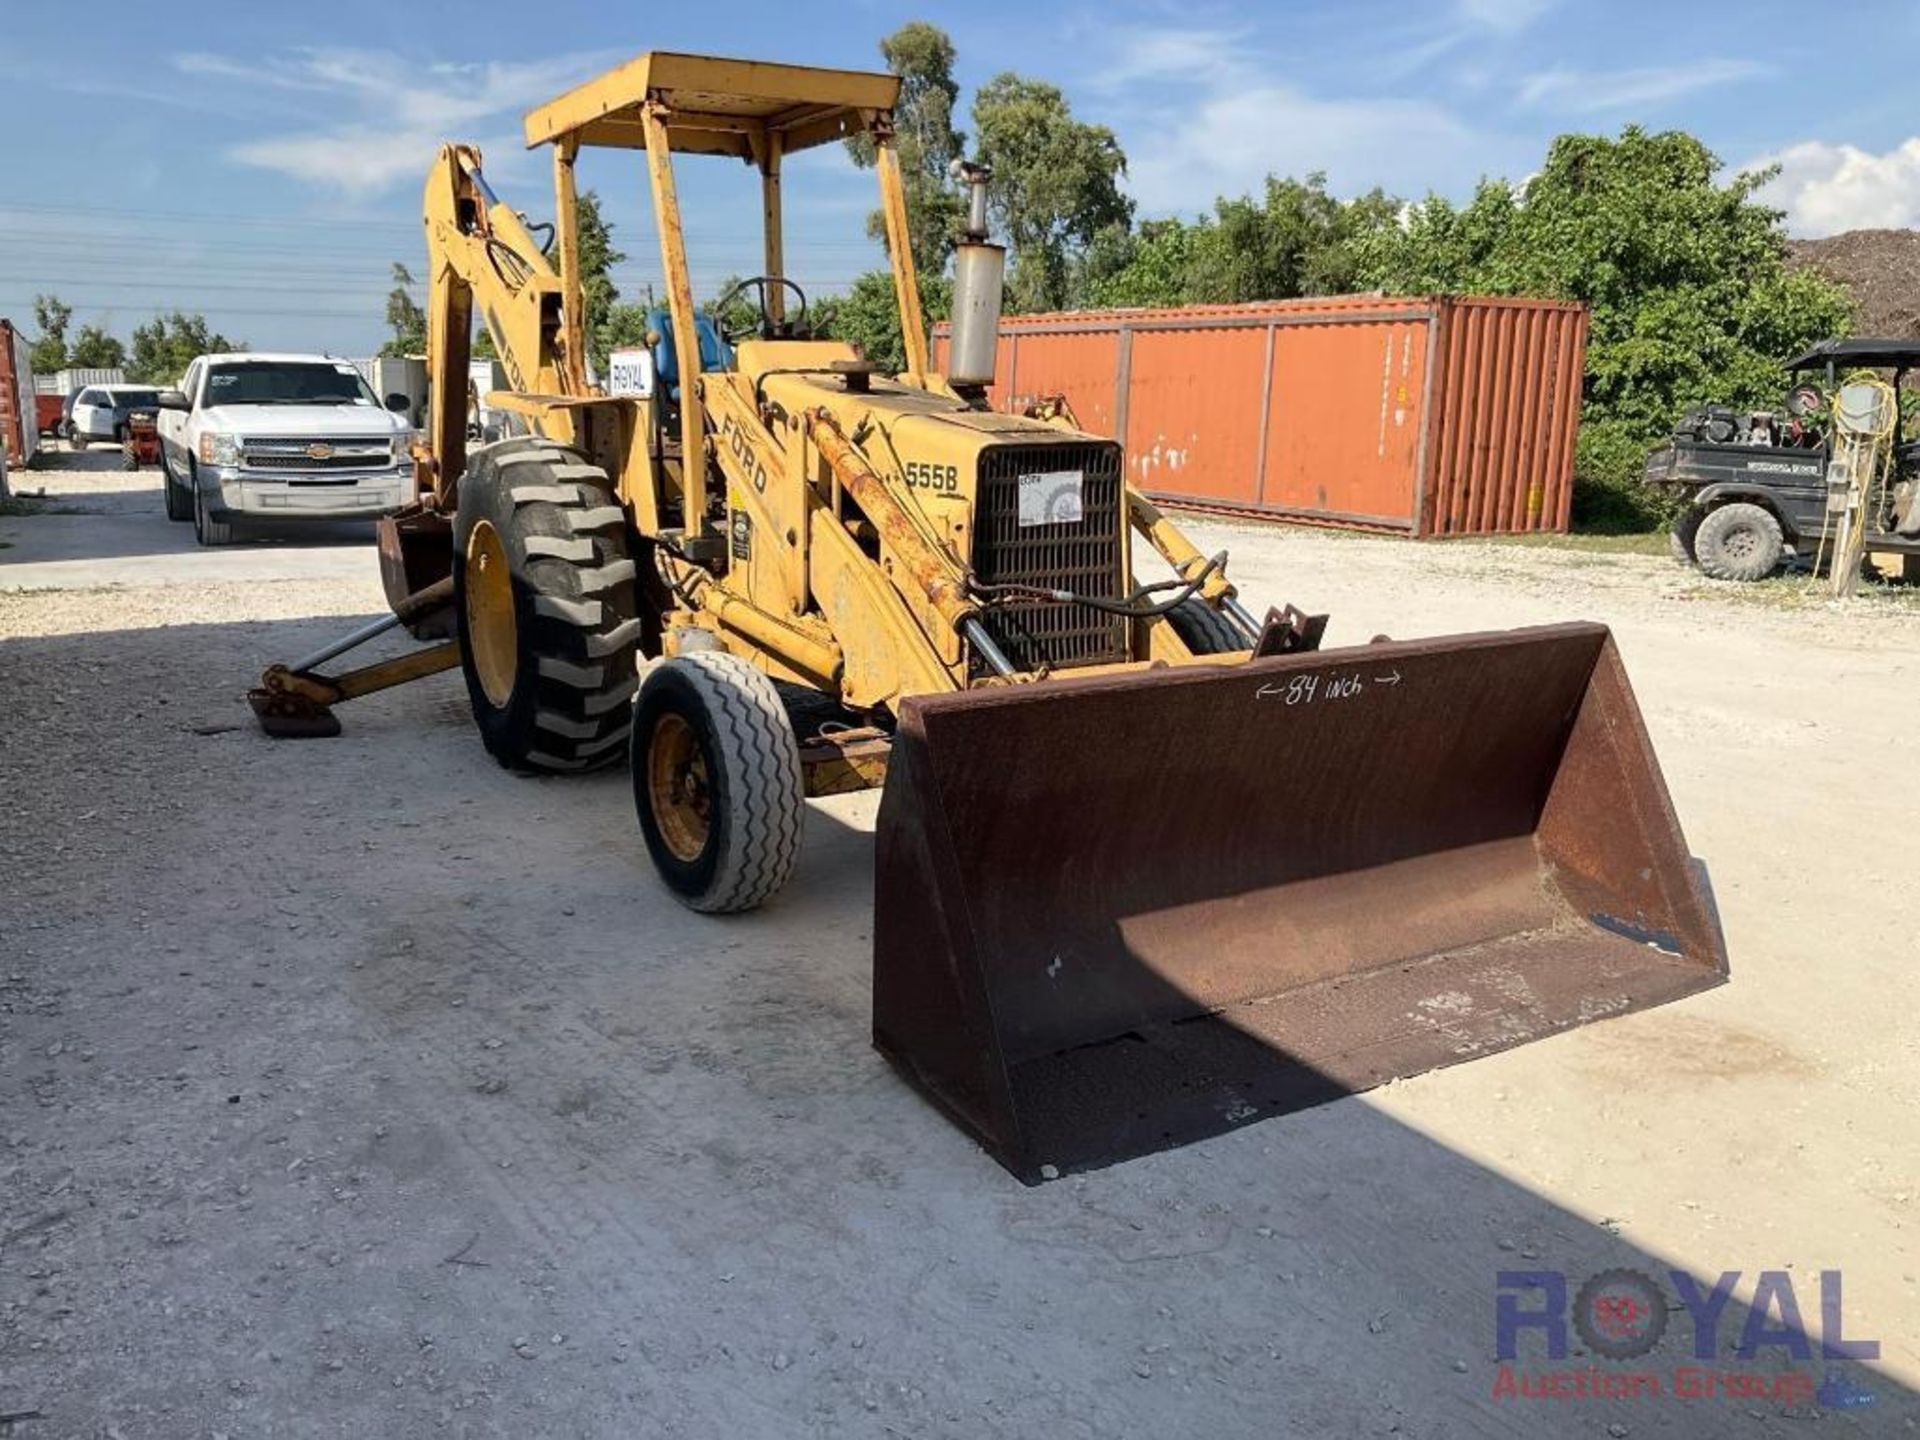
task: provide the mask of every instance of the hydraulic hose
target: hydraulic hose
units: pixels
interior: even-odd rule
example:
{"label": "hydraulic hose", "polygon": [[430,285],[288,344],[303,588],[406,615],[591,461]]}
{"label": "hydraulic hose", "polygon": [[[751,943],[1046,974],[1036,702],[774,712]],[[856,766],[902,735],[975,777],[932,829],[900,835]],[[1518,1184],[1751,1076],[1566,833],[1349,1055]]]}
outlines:
{"label": "hydraulic hose", "polygon": [[[1164,616],[1199,591],[1209,576],[1225,564],[1227,556],[1222,552],[1210,558],[1189,577],[1137,587],[1123,599],[1083,595],[1072,591],[1017,584],[986,584],[969,579],[967,592],[986,606],[1031,602],[1082,605],[1102,612],[1134,619],[1146,619]],[[1154,603],[1147,603],[1149,597],[1172,590],[1176,592],[1171,598]]]}

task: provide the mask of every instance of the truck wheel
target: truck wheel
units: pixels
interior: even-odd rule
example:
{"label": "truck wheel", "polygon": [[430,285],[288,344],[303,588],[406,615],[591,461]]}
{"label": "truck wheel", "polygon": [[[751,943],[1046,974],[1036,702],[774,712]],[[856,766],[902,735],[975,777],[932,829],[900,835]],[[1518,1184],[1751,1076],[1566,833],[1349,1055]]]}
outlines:
{"label": "truck wheel", "polygon": [[803,826],[804,786],[797,739],[773,682],[741,659],[719,651],[698,651],[663,661],[648,671],[635,708],[630,765],[639,822],[650,854],[664,882],[686,906],[704,913],[738,912],[756,907],[784,885],[797,859]]}
{"label": "truck wheel", "polygon": [[1737,581],[1757,581],[1771,574],[1781,561],[1784,544],[1783,532],[1777,519],[1761,506],[1749,503],[1732,503],[1710,511],[1699,523],[1694,538],[1694,555],[1701,571],[1712,578]]}
{"label": "truck wheel", "polygon": [[460,482],[452,569],[462,666],[475,719],[487,749],[504,766],[553,771],[584,771],[620,760],[628,734],[641,620],[636,616],[636,571],[625,517],[606,473],[553,441],[531,436],[478,451]]}
{"label": "truck wheel", "polygon": [[197,476],[190,476],[192,487],[192,515],[196,541],[203,546],[219,546],[231,543],[234,537],[234,528],[230,520],[215,519],[209,512],[205,493],[198,483]]}
{"label": "truck wheel", "polygon": [[1196,655],[1226,653],[1249,650],[1252,644],[1225,614],[1196,596],[1190,596],[1173,607],[1164,618],[1188,649]]}
{"label": "truck wheel", "polygon": [[160,467],[162,471],[165,508],[166,517],[171,521],[189,521],[193,519],[194,506],[191,491],[174,476],[163,447],[160,454]]}
{"label": "truck wheel", "polygon": [[1668,533],[1668,547],[1671,558],[1678,564],[1690,567],[1696,563],[1695,546],[1697,532],[1704,517],[1703,512],[1690,508],[1676,517]]}

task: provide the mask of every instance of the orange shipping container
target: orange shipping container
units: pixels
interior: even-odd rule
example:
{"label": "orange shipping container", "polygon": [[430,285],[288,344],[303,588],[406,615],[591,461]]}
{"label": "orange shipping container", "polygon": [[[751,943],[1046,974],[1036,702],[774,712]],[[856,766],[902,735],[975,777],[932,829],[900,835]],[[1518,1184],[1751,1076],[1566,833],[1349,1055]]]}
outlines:
{"label": "orange shipping container", "polygon": [[[1003,320],[991,401],[999,409],[1017,411],[1044,397],[1064,394],[1086,429],[1123,440],[1133,483],[1167,501],[1427,536],[1566,530],[1569,518],[1587,316],[1581,305],[1532,299],[1374,296],[1370,294],[1254,304],[1013,316]],[[935,328],[937,364],[945,362],[947,331]]]}

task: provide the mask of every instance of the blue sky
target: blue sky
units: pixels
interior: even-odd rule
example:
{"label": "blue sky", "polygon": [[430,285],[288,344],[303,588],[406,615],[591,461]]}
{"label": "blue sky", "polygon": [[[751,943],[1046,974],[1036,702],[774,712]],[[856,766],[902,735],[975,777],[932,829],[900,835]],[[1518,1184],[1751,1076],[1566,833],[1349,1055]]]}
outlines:
{"label": "blue sky", "polygon": [[[121,335],[160,306],[202,311],[226,334],[256,346],[366,353],[378,345],[390,262],[423,268],[417,205],[424,166],[441,137],[480,142],[497,190],[540,217],[552,209],[544,157],[527,155],[516,140],[523,110],[643,48],[696,50],[845,66],[875,65],[877,39],[908,18],[930,18],[954,35],[965,90],[1007,68],[1061,84],[1078,114],[1113,126],[1130,160],[1129,186],[1144,214],[1194,213],[1275,173],[1326,170],[1336,191],[1467,194],[1481,174],[1526,175],[1555,133],[1639,124],[1692,129],[1734,166],[1778,159],[1785,172],[1771,193],[1797,234],[1920,223],[1920,146],[1908,72],[1920,38],[1920,6],[1861,3],[1845,7],[1853,44],[1836,47],[1837,13],[1774,3],[1576,3],[1572,0],[1211,4],[1211,0],[901,5],[872,0],[639,7],[576,0],[297,4],[99,0],[82,7],[3,0],[0,28],[0,99],[8,140],[0,184],[0,313],[30,325],[32,294],[50,290]],[[801,156],[789,174],[789,270],[812,290],[831,291],[880,258],[862,229],[873,183],[832,149]],[[687,158],[679,170],[697,285],[758,266],[754,183],[735,163]],[[600,190],[628,258],[615,275],[629,297],[660,277],[638,156],[604,151],[582,158],[583,181]]]}

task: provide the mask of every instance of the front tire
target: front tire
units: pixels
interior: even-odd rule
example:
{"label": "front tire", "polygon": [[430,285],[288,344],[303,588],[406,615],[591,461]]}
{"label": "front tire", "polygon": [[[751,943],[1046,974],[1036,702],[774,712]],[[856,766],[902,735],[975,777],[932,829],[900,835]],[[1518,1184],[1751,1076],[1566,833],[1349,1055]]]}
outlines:
{"label": "front tire", "polygon": [[232,543],[234,536],[234,526],[230,520],[215,518],[209,510],[206,494],[194,474],[191,478],[192,488],[192,515],[196,541],[203,546],[222,546]]}
{"label": "front tire", "polygon": [[804,782],[797,738],[773,681],[741,659],[720,651],[696,651],[661,662],[649,670],[635,706],[630,765],[638,818],[651,857],[664,882],[687,907],[705,913],[732,913],[756,908],[786,884],[799,854],[804,814]]}
{"label": "front tire", "polygon": [[169,521],[184,522],[193,520],[194,506],[191,491],[175,477],[163,446],[160,453],[160,466],[163,478],[165,513]]}
{"label": "front tire", "polygon": [[1193,655],[1219,654],[1250,650],[1253,646],[1228,616],[1195,595],[1182,600],[1165,615],[1165,621]]}
{"label": "front tire", "polygon": [[1760,506],[1744,502],[1725,505],[1708,513],[1700,522],[1694,538],[1694,555],[1701,572],[1712,578],[1734,581],[1756,581],[1766,578],[1779,566],[1784,548],[1784,537],[1778,518]]}
{"label": "front tire", "polygon": [[453,572],[462,666],[475,719],[487,750],[504,766],[552,771],[585,771],[619,761],[629,732],[637,645],[643,626],[635,611],[639,587],[625,518],[605,472],[550,440],[534,436],[479,450],[460,481]]}

